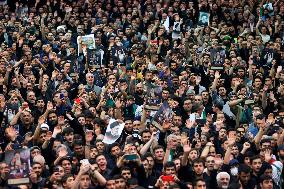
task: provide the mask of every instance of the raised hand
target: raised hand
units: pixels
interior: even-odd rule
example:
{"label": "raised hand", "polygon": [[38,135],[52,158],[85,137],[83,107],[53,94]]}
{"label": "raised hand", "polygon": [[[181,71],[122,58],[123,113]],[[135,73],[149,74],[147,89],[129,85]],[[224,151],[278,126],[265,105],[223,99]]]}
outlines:
{"label": "raised hand", "polygon": [[45,121],[45,117],[44,116],[40,116],[38,120],[38,124],[40,125],[44,123]]}

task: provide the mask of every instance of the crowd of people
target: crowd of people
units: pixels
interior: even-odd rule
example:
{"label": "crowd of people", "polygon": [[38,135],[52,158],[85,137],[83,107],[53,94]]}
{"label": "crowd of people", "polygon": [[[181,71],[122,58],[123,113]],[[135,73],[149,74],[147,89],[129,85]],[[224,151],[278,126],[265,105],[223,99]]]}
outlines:
{"label": "crowd of people", "polygon": [[[283,189],[284,134],[284,0],[76,0],[0,0],[0,188],[39,189],[101,189],[152,189]],[[92,46],[87,45],[84,36],[92,34],[94,42]],[[169,108],[167,114],[157,112],[165,103]],[[153,117],[159,117],[158,122],[153,122]]]}

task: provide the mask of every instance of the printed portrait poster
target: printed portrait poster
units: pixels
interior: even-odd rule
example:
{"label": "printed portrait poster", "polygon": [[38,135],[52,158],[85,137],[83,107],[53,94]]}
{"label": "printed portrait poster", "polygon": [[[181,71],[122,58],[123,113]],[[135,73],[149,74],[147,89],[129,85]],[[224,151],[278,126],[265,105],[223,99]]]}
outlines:
{"label": "printed portrait poster", "polygon": [[224,63],[226,56],[226,50],[222,48],[212,48],[211,50],[210,48],[210,53],[211,65],[211,69],[216,70],[221,70],[223,69]]}
{"label": "printed portrait poster", "polygon": [[115,142],[120,136],[124,128],[125,123],[118,123],[120,122],[114,119],[110,119],[109,124],[108,124],[106,132],[104,137],[103,142],[107,144],[111,144]]}
{"label": "printed portrait poster", "polygon": [[89,65],[91,66],[95,66],[96,68],[100,68],[100,67],[103,63],[104,51],[101,49],[87,49],[87,60]]}
{"label": "printed portrait poster", "polygon": [[7,151],[5,153],[5,162],[9,165],[10,169],[10,172],[8,178],[8,184],[11,185],[25,184],[30,182],[29,180],[30,160],[30,150],[28,149],[19,149],[15,150]]}
{"label": "printed portrait poster", "polygon": [[[88,34],[90,35],[81,36],[82,38],[82,45],[86,45],[87,49],[95,49],[95,41],[94,34]],[[79,35],[77,38],[77,44],[79,40]]]}
{"label": "printed portrait poster", "polygon": [[210,14],[206,12],[200,12],[199,14],[198,25],[201,26],[209,26],[209,22]]}
{"label": "printed portrait poster", "polygon": [[163,122],[167,120],[172,120],[172,119],[174,115],[174,113],[170,107],[167,101],[165,101],[161,106],[154,116],[151,122],[154,126],[160,130],[161,130]]}
{"label": "printed portrait poster", "polygon": [[160,98],[162,91],[162,87],[153,85],[149,85],[148,87],[147,85],[146,92],[146,104],[150,106],[154,106],[158,106],[157,109],[156,107],[157,111],[159,107],[158,104],[159,105],[161,102]]}

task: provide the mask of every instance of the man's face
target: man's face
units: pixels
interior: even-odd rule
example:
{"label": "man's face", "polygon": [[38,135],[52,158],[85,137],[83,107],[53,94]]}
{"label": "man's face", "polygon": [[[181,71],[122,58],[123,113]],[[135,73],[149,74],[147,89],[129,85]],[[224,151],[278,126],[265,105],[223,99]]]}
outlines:
{"label": "man's face", "polygon": [[130,170],[122,170],[121,175],[125,180],[127,180],[131,178],[132,176]]}
{"label": "man's face", "polygon": [[107,162],[105,156],[101,155],[97,157],[96,160],[97,163],[101,171],[102,169],[102,171],[106,170],[107,166]]}
{"label": "man's face", "polygon": [[86,122],[85,117],[80,117],[79,116],[78,121],[82,126],[84,126]]}
{"label": "man's face", "polygon": [[151,137],[151,133],[149,132],[144,132],[142,136],[142,139],[143,143],[147,143],[150,139]]}
{"label": "man's face", "polygon": [[96,143],[96,147],[98,151],[98,152],[103,153],[105,148],[104,143],[102,142],[98,142]]}
{"label": "man's face", "polygon": [[184,101],[183,107],[186,112],[190,112],[192,108],[192,104],[191,100],[188,100]]}
{"label": "man's face", "polygon": [[176,173],[175,167],[169,167],[165,168],[165,175],[172,175]]}
{"label": "man's face", "polygon": [[42,166],[40,164],[36,163],[37,164],[34,164],[32,168],[33,169],[33,173],[34,171],[39,178],[42,172]]}
{"label": "man's face", "polygon": [[70,174],[71,172],[71,167],[72,169],[71,164],[72,163],[68,160],[63,160],[62,162],[62,166],[65,172],[65,173]]}
{"label": "man's face", "polygon": [[204,92],[203,91],[202,96],[203,101],[208,101],[209,97],[209,93],[208,92]]}
{"label": "man's face", "polygon": [[194,171],[196,175],[200,175],[203,174],[204,168],[204,167],[203,163],[194,163],[193,167],[194,169]]}
{"label": "man's face", "polygon": [[87,174],[85,174],[81,176],[80,181],[80,188],[84,189],[88,189],[90,187],[91,181],[90,176]]}
{"label": "man's face", "polygon": [[119,146],[114,146],[113,148],[112,146],[111,153],[112,155],[116,157],[118,157],[121,152],[121,148],[120,150]]}
{"label": "man's face", "polygon": [[56,113],[52,113],[48,115],[48,119],[51,125],[55,126],[55,124],[56,126],[58,122],[58,118],[56,114]]}
{"label": "man's face", "polygon": [[251,176],[250,177],[250,173],[248,173],[240,172],[239,175],[240,180],[242,184],[247,185],[249,181]]}
{"label": "man's face", "polygon": [[260,158],[258,159],[254,159],[252,162],[252,168],[254,172],[259,173],[260,169],[262,165],[262,162]]}
{"label": "man's face", "polygon": [[230,178],[226,175],[222,175],[220,178],[220,180],[218,184],[220,186],[221,186],[222,189],[227,189],[229,185]]}
{"label": "man's face", "polygon": [[125,189],[126,185],[126,183],[124,179],[122,178],[117,179],[115,180],[115,184],[116,188],[114,189]]}
{"label": "man's face", "polygon": [[152,169],[154,165],[154,159],[151,157],[147,157],[146,159],[148,160],[149,168],[150,169]]}
{"label": "man's face", "polygon": [[182,124],[182,118],[179,116],[174,116],[173,120],[173,124],[177,126],[181,126]]}
{"label": "man's face", "polygon": [[197,185],[193,188],[200,189],[206,189],[206,183],[203,181],[199,181],[195,184]]}
{"label": "man's face", "polygon": [[192,150],[189,154],[190,161],[191,160],[193,160],[197,158],[198,156],[198,154],[196,150]]}
{"label": "man's face", "polygon": [[126,131],[127,131],[131,132],[133,129],[133,125],[131,120],[127,120],[126,122],[125,120],[125,127]]}
{"label": "man's face", "polygon": [[41,109],[44,108],[45,105],[44,100],[37,100],[36,106]]}
{"label": "man's face", "polygon": [[32,120],[32,116],[30,112],[26,111],[25,110],[22,114],[22,121],[25,125],[30,124]]}
{"label": "man's face", "polygon": [[162,161],[164,157],[164,150],[161,148],[155,150],[155,154],[153,155],[155,155],[155,159],[159,161]]}
{"label": "man's face", "polygon": [[96,156],[97,154],[98,156],[98,150],[96,148],[92,148],[91,150],[90,148],[90,158],[95,158]]}
{"label": "man's face", "polygon": [[106,184],[106,189],[116,189],[116,181],[114,180],[108,180]]}
{"label": "man's face", "polygon": [[73,177],[68,177],[65,183],[63,183],[64,189],[71,189],[74,184],[74,177],[72,176]]}
{"label": "man's face", "polygon": [[231,155],[237,156],[239,153],[238,147],[237,146],[233,146],[232,149],[231,153],[233,154]]}
{"label": "man's face", "polygon": [[271,179],[267,180],[264,180],[261,184],[260,182],[261,189],[273,189],[273,180]]}
{"label": "man's face", "polygon": [[219,132],[219,138],[221,139],[225,138],[226,134],[226,130],[225,129],[221,129]]}
{"label": "man's face", "polygon": [[74,138],[74,133],[72,132],[70,133],[69,133],[64,136],[65,140],[69,143],[72,143]]}
{"label": "man's face", "polygon": [[265,128],[265,118],[261,119],[256,119],[256,124],[259,128],[262,127],[260,128]]}
{"label": "man's face", "polygon": [[7,165],[7,164],[3,162],[3,163],[0,164],[0,174],[3,175],[7,175],[9,173],[10,169],[9,165]]}
{"label": "man's face", "polygon": [[210,171],[212,171],[214,168],[215,161],[213,156],[208,156],[206,159],[206,168]]}

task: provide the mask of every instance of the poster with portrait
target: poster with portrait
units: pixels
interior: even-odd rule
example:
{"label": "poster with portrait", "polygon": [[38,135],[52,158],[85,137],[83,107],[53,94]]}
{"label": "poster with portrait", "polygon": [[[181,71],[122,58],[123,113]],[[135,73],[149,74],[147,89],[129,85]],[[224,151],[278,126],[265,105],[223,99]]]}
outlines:
{"label": "poster with portrait", "polygon": [[262,62],[265,64],[262,66],[269,67],[269,69],[272,65],[272,60],[276,58],[276,56],[274,55],[276,55],[274,50],[269,48],[265,48],[265,50],[264,48],[261,54],[262,56],[261,55]]}
{"label": "poster with portrait", "polygon": [[199,16],[198,23],[199,26],[209,26],[209,22],[210,14],[206,12],[199,12]]}
{"label": "poster with portrait", "polygon": [[21,148],[21,149],[14,150],[8,151],[5,152],[5,162],[9,165],[10,169],[10,170],[8,178],[8,184],[11,185],[25,184],[30,182],[29,178],[30,162],[30,150]]}
{"label": "poster with portrait", "polygon": [[168,120],[172,120],[173,116],[174,116],[174,112],[173,111],[169,105],[167,101],[165,101],[161,106],[154,116],[151,122],[152,126],[153,125],[160,130],[161,130],[163,122]]}
{"label": "poster with portrait", "polygon": [[[81,36],[82,37],[82,45],[86,45],[87,49],[95,49],[95,41],[94,34],[88,34],[90,35]],[[79,35],[77,38],[77,42],[79,45],[79,37],[80,37]]]}
{"label": "poster with portrait", "polygon": [[161,101],[160,97],[162,92],[162,88],[161,86],[149,85],[151,86],[147,86],[146,91],[146,103],[147,107],[150,107],[147,109],[156,110],[156,112],[159,108],[159,104],[161,103]]}
{"label": "poster with portrait", "polygon": [[210,51],[211,67],[211,69],[216,70],[222,70],[224,65],[224,63],[226,56],[226,50],[222,48],[211,48]]}
{"label": "poster with portrait", "polygon": [[266,9],[268,11],[268,15],[271,16],[275,15],[274,14],[274,10],[273,5],[272,3],[267,3],[263,5],[263,9]]}
{"label": "poster with portrait", "polygon": [[94,66],[99,69],[102,64],[104,55],[104,51],[101,49],[87,49],[87,59],[89,66]]}
{"label": "poster with portrait", "polygon": [[119,121],[114,119],[110,119],[106,131],[103,141],[103,143],[110,144],[114,143],[120,136],[124,128],[125,123],[120,123]]}

